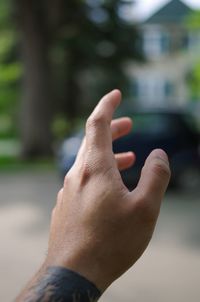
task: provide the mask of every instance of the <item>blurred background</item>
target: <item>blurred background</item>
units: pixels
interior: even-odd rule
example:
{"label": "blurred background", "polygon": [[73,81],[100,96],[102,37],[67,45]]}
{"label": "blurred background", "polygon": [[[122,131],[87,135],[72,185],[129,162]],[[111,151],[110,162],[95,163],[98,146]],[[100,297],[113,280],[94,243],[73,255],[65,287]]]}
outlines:
{"label": "blurred background", "polygon": [[102,302],[133,301],[163,302],[174,301],[178,302],[199,301],[200,259],[200,63],[200,4],[198,0],[134,0],[57,0],[0,0],[0,211],[0,236],[1,240],[0,255],[0,301],[12,301],[17,294],[43,261],[47,248],[50,214],[64,175],[73,163],[83,135],[83,127],[85,120],[102,95],[115,88],[121,89],[123,96],[123,103],[116,116],[127,114],[133,119],[135,131],[124,139],[114,143],[113,147],[114,151],[134,150],[138,159],[134,168],[121,174],[126,186],[135,185],[142,165],[146,156],[153,148],[162,147],[169,153],[173,175],[169,190],[165,199],[154,238],[147,252],[129,272],[111,286],[101,299]]}

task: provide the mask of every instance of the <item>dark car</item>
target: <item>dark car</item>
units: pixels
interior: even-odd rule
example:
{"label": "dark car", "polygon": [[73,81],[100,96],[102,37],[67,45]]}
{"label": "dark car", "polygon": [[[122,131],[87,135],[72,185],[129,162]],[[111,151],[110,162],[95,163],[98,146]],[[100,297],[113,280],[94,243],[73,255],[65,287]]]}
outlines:
{"label": "dark car", "polygon": [[[171,184],[191,189],[200,186],[200,165],[199,142],[199,136],[193,125],[192,127],[192,120],[190,116],[184,113],[162,110],[156,110],[152,111],[136,111],[132,113],[125,114],[133,119],[133,131],[128,135],[119,139],[113,143],[113,149],[114,153],[117,153],[129,151],[134,151],[136,155],[136,162],[134,166],[129,169],[122,172],[121,173],[122,178],[127,187],[131,189],[137,182],[139,178],[141,169],[148,154],[155,148],[162,148],[168,154],[171,166],[172,173]],[[64,141],[60,154],[60,158],[59,162],[61,171],[63,175],[69,170],[74,161],[83,136],[83,132],[78,132],[78,133]]]}
{"label": "dark car", "polygon": [[183,113],[171,111],[150,111],[136,112],[130,115],[132,117],[134,125],[131,133],[125,137],[113,143],[113,150],[117,153],[131,150],[135,152],[137,160],[134,167],[122,172],[122,177],[126,185],[129,187],[137,182],[140,174],[141,169],[147,156],[153,149],[158,148],[165,150],[169,157],[172,171],[172,176],[171,183],[183,187],[196,187],[198,182],[200,185],[200,166],[199,143],[199,138],[198,134],[192,126],[192,120],[189,115]]}

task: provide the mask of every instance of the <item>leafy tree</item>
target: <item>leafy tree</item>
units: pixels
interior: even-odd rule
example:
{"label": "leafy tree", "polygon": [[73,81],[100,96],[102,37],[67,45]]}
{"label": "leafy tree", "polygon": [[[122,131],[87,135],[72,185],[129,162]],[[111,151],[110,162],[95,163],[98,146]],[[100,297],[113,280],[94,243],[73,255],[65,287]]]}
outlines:
{"label": "leafy tree", "polygon": [[186,25],[188,29],[197,30],[199,30],[200,26],[200,10],[197,10],[193,12],[186,18]]}
{"label": "leafy tree", "polygon": [[190,92],[191,100],[195,101],[199,101],[200,99],[200,61],[198,61],[192,69],[189,75],[188,81],[189,87]]}
{"label": "leafy tree", "polygon": [[[197,52],[197,56],[198,58],[189,75],[188,80],[189,87],[191,98],[194,101],[200,100],[200,66],[199,55]],[[200,38],[199,34],[200,26],[200,11],[195,11],[195,12],[188,16],[188,17],[186,20],[186,25],[189,31],[193,33],[193,34],[196,38],[197,49],[199,49],[200,45]]]}
{"label": "leafy tree", "polygon": [[[138,36],[135,27],[131,24],[127,22],[121,17],[120,12],[124,6],[128,5],[127,1],[112,0],[108,1],[82,1],[81,6],[79,1],[65,1],[65,9],[66,15],[65,20],[68,20],[67,26],[67,30],[60,29],[64,32],[62,42],[67,58],[66,78],[68,82],[65,99],[69,100],[67,112],[69,112],[71,117],[76,116],[81,104],[80,88],[79,78],[85,74],[89,79],[89,85],[88,89],[92,99],[97,99],[107,91],[116,87],[125,89],[127,82],[124,65],[126,61],[140,58],[139,48],[137,48]],[[71,104],[70,100],[77,100]],[[88,81],[83,81],[86,86]],[[90,97],[87,95],[87,102]],[[77,90],[79,93],[74,94]]]}
{"label": "leafy tree", "polygon": [[19,95],[19,91],[18,86],[21,75],[21,66],[19,61],[17,61],[16,54],[16,44],[17,38],[15,34],[14,29],[11,22],[10,13],[10,1],[1,0],[0,5],[0,116],[1,114],[0,123],[0,137],[6,137],[9,135],[14,135],[15,129],[11,121],[14,119],[16,108],[17,103],[16,101]]}
{"label": "leafy tree", "polygon": [[138,46],[138,35],[134,24],[128,23],[122,16],[122,10],[129,5],[130,1],[120,0],[70,0],[66,1],[62,0],[55,1],[51,0],[13,0],[15,5],[15,14],[21,42],[22,57],[24,65],[23,96],[21,114],[21,129],[23,145],[23,154],[27,157],[32,157],[49,154],[52,143],[51,127],[53,118],[57,114],[62,113],[73,123],[79,115],[104,93],[109,90],[116,87],[123,89],[127,84],[127,80],[124,66],[127,61],[141,58]]}

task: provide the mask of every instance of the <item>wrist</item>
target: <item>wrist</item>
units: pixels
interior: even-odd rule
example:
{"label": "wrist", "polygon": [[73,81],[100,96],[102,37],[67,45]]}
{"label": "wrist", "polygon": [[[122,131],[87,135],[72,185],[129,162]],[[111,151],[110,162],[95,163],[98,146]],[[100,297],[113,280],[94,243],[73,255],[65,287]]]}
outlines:
{"label": "wrist", "polygon": [[63,267],[55,266],[50,266],[42,265],[42,267],[38,273],[32,281],[17,299],[16,302],[29,301],[67,301],[72,302],[76,301],[83,302],[96,302],[100,298],[101,294],[100,290],[91,282],[81,275],[73,271]]}
{"label": "wrist", "polygon": [[57,292],[55,296],[59,297],[58,298],[62,297],[63,301],[70,301],[91,302],[89,301],[94,302],[98,300],[101,295],[101,293],[97,287],[90,281],[83,276],[69,269],[62,267],[49,267],[46,271],[47,276],[45,281],[51,286],[55,284],[56,284],[57,288],[56,290]]}
{"label": "wrist", "polygon": [[95,257],[93,253],[92,257],[89,253],[76,255],[76,253],[73,253],[73,255],[62,258],[63,257],[56,257],[53,259],[49,257],[47,257],[47,259],[45,263],[45,268],[52,267],[61,267],[72,271],[82,276],[92,283],[102,292],[104,292],[108,287],[114,280],[115,279],[109,276],[108,277],[106,266],[103,270],[101,261],[98,260],[98,257]]}

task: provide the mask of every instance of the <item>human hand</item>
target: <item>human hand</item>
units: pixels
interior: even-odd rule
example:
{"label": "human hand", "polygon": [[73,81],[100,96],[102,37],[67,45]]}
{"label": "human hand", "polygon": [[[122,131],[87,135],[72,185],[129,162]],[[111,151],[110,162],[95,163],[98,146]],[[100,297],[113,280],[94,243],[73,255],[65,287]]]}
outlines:
{"label": "human hand", "polygon": [[65,177],[63,188],[58,195],[57,202],[52,214],[48,253],[45,265],[65,267],[79,273],[95,284],[102,292],[116,279],[135,263],[145,250],[152,236],[159,212],[161,202],[169,181],[170,171],[167,156],[162,150],[154,150],[147,159],[143,168],[139,182],[136,188],[130,193],[121,180],[119,169],[126,169],[134,163],[135,157],[132,152],[114,156],[112,149],[112,140],[117,138],[129,132],[131,128],[131,121],[127,118],[112,121],[113,114],[120,102],[121,96],[119,90],[114,90],[101,100],[87,121],[85,138],[81,147],[74,165]]}

